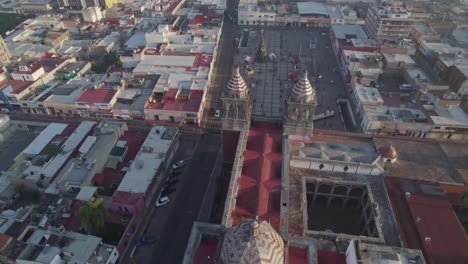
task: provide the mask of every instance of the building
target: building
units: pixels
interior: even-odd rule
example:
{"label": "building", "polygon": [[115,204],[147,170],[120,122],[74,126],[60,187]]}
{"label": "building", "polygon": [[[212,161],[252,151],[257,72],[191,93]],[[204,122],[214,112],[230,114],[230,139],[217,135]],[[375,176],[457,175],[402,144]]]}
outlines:
{"label": "building", "polygon": [[231,78],[226,87],[222,98],[223,106],[223,111],[216,114],[223,119],[223,130],[245,131],[250,126],[251,116],[251,104],[249,90],[247,85],[240,73],[240,69],[239,65],[235,65]]}
{"label": "building", "polygon": [[388,177],[385,182],[389,194],[389,198],[395,211],[395,215],[404,246],[411,248],[421,249],[428,264],[459,263],[465,263],[468,258],[468,252],[465,250],[468,246],[468,239],[463,227],[457,217],[444,193],[438,185],[431,184],[427,182],[412,181]]}
{"label": "building", "polygon": [[410,18],[410,13],[405,9],[401,7],[382,6],[380,7],[371,7],[368,9],[365,24],[365,29],[369,36],[374,39],[380,42],[391,41],[395,42],[404,38],[408,38],[414,20]]}
{"label": "building", "polygon": [[315,88],[312,87],[308,78],[308,73],[305,69],[301,74],[300,78],[292,88],[290,92],[289,99],[287,102],[287,112],[284,118],[283,125],[286,134],[293,135],[299,135],[310,136],[313,132],[313,122],[316,104],[317,104],[316,93]]}
{"label": "building", "polygon": [[7,46],[1,35],[0,38],[0,67],[2,67],[8,65],[10,62],[10,58],[11,56]]}
{"label": "building", "polygon": [[79,233],[67,231],[59,232],[31,227],[26,229],[21,236],[23,241],[20,238],[17,245],[21,250],[16,259],[16,263],[51,263],[70,262],[80,264],[95,264],[102,263],[115,264],[119,256],[116,247],[103,243],[101,238],[90,235],[86,235]]}
{"label": "building", "polygon": [[65,8],[69,9],[80,10],[89,7],[100,7],[104,9],[106,9],[110,8],[118,3],[118,0],[58,0],[58,4],[60,8]]}
{"label": "building", "polygon": [[103,16],[103,14],[100,7],[96,6],[92,6],[92,7],[83,8],[82,13],[84,21],[89,22],[96,22],[102,20]]}
{"label": "building", "polygon": [[53,0],[21,0],[20,3],[20,8],[23,13],[43,13],[51,11],[53,8]]}
{"label": "building", "polygon": [[125,212],[135,214],[141,213],[146,208],[153,206],[150,203],[155,191],[156,182],[160,176],[168,167],[171,163],[172,158],[179,144],[179,139],[178,130],[175,128],[155,126],[151,130],[125,174],[120,184],[112,197],[112,208],[116,211]]}

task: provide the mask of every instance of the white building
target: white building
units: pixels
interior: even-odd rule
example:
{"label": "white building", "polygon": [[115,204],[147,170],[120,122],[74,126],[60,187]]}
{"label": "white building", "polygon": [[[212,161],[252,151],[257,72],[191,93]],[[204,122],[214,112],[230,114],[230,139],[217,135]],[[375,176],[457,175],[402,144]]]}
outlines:
{"label": "white building", "polygon": [[83,9],[82,12],[84,21],[89,22],[95,23],[96,22],[102,20],[103,16],[103,13],[100,8],[101,7],[95,6],[91,7],[88,7]]}
{"label": "white building", "polygon": [[16,260],[16,264],[47,263],[65,263],[88,264],[99,264],[97,263],[113,264],[117,261],[119,254],[116,247],[103,243],[101,238],[90,235],[66,231],[60,232],[40,229],[30,230],[34,228],[30,227],[25,229],[24,233],[19,237],[23,237],[26,232],[32,232],[31,236],[25,241],[27,245],[18,256]]}

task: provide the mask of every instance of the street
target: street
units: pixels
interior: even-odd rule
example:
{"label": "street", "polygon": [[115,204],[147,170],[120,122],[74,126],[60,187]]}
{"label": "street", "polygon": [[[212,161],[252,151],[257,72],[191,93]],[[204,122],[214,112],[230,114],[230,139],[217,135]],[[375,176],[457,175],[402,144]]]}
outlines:
{"label": "street", "polygon": [[[237,33],[239,33],[237,24],[226,18],[224,18],[222,34],[218,42],[217,53],[215,60],[212,80],[207,89],[207,94],[203,122],[203,126],[211,128],[220,128],[220,119],[209,115],[210,109],[221,109],[221,102],[220,97],[223,90],[232,74],[232,69],[234,58],[234,39]],[[227,0],[227,13],[235,14],[235,9],[238,5],[238,0]]]}
{"label": "street", "polygon": [[[202,205],[206,205],[205,196],[207,196],[208,190],[217,175],[213,172],[217,163],[217,158],[220,150],[221,144],[219,135],[209,134],[204,134],[199,138],[183,137],[181,144],[173,160],[175,162],[181,159],[186,159],[187,164],[178,170],[177,181],[172,188],[174,191],[169,194],[170,203],[154,210],[146,229],[143,234],[146,235],[152,235],[156,237],[156,242],[151,245],[142,246],[136,249],[133,256],[134,263],[180,263],[182,259],[191,230],[193,223],[199,219],[200,215],[203,210]],[[193,149],[194,144],[198,144],[192,154]],[[129,263],[122,260],[121,263]]]}

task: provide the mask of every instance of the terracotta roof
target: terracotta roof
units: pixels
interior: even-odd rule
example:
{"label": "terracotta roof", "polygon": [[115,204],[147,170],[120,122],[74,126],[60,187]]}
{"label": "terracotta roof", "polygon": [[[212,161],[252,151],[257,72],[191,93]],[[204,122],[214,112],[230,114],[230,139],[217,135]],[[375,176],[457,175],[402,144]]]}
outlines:
{"label": "terracotta roof", "polygon": [[391,145],[390,146],[384,147],[379,148],[379,153],[386,159],[394,159],[398,158],[398,154],[395,148]]}
{"label": "terracotta roof", "polygon": [[94,103],[109,103],[112,99],[114,96],[116,92],[114,89],[101,88],[99,89],[87,89],[82,92],[78,97],[76,100],[77,102]]}
{"label": "terracotta roof", "polygon": [[6,80],[2,82],[0,82],[0,87],[12,86],[12,90],[10,93],[14,94],[18,94],[25,90],[26,89],[32,84],[35,82],[29,81],[11,80]]}
{"label": "terracotta roof", "polygon": [[144,109],[153,109],[173,111],[196,112],[198,112],[202,99],[203,95],[203,91],[191,91],[187,99],[173,99],[177,93],[178,89],[174,88],[170,88],[164,95],[164,99],[159,102],[146,102]]}
{"label": "terracotta roof", "polygon": [[0,233],[0,250],[2,250],[9,244],[10,240],[11,238],[12,240],[12,237],[8,235]]}
{"label": "terracotta roof", "polygon": [[435,196],[415,194],[411,194],[407,201],[414,222],[420,239],[427,262],[431,264],[464,264],[468,263],[468,238],[463,227],[458,220],[447,198],[439,196]]}
{"label": "terracotta roof", "polygon": [[237,194],[236,205],[232,213],[232,223],[235,224],[239,222],[244,218],[252,218],[257,216],[261,219],[268,220],[277,231],[279,227],[280,194],[281,182],[280,175],[282,155],[281,150],[282,144],[281,129],[272,123],[256,122],[250,128],[245,152],[242,172],[238,180],[238,190]]}

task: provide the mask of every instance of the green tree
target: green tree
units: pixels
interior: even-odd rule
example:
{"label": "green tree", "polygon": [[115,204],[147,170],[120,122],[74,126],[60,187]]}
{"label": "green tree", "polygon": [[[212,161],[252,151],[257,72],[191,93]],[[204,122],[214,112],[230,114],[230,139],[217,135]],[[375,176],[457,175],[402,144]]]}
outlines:
{"label": "green tree", "polygon": [[258,62],[262,63],[267,61],[267,52],[264,39],[264,34],[262,29],[261,36],[261,38],[259,46],[257,50],[256,56],[255,59]]}
{"label": "green tree", "polygon": [[236,53],[238,52],[238,48],[239,46],[240,40],[239,36],[236,36],[234,39],[234,46]]}
{"label": "green tree", "polygon": [[80,217],[84,228],[88,234],[96,234],[100,232],[104,226],[105,221],[107,212],[103,202],[103,199],[99,198],[97,199],[93,197],[91,200],[81,206],[78,211],[78,214]]}

